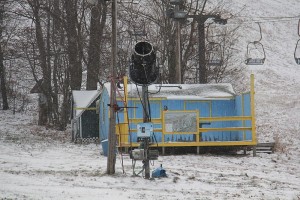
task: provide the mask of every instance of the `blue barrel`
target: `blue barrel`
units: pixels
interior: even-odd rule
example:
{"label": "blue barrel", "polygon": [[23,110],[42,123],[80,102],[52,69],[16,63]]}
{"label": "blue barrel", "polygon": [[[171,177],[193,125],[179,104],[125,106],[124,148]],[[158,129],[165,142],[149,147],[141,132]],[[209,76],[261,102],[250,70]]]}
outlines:
{"label": "blue barrel", "polygon": [[108,155],[108,139],[101,141],[102,148],[103,152],[103,155],[107,157]]}

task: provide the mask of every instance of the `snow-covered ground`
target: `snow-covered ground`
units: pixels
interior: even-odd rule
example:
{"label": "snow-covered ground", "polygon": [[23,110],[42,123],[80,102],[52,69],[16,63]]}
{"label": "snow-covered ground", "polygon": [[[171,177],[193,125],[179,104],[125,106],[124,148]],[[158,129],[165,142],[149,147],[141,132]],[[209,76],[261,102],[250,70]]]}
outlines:
{"label": "snow-covered ground", "polygon": [[[146,180],[141,177],[132,177],[132,163],[128,156],[123,156],[124,175],[123,171],[121,154],[117,156],[116,174],[112,176],[106,175],[106,157],[100,154],[102,148],[97,144],[82,145],[71,143],[67,132],[57,132],[45,129],[36,125],[36,116],[26,113],[13,115],[11,111],[0,111],[0,199],[147,199],[151,200],[162,199],[273,199],[300,200],[300,100],[299,96],[300,86],[300,65],[296,65],[293,56],[296,41],[300,38],[297,34],[297,19],[290,19],[282,20],[274,19],[261,23],[263,36],[262,42],[266,50],[266,61],[264,66],[245,66],[244,62],[247,42],[257,38],[258,28],[254,20],[263,21],[270,17],[276,17],[299,16],[300,4],[298,0],[281,1],[277,0],[231,0],[234,10],[238,11],[246,5],[241,15],[253,23],[246,23],[240,28],[241,34],[238,48],[240,52],[241,62],[235,64],[245,68],[244,74],[236,82],[236,88],[249,84],[249,77],[252,72],[255,76],[257,131],[259,142],[270,141],[275,141],[277,145],[277,151],[273,154],[259,154],[255,158],[250,154],[245,156],[205,155],[191,155],[161,156],[151,167],[151,171],[163,164],[169,177],[152,180]],[[141,163],[137,162],[137,172],[141,167]]]}
{"label": "snow-covered ground", "polygon": [[[0,198],[5,199],[134,199],[220,199],[291,199],[298,200],[300,196],[300,156],[298,147],[292,152],[269,154],[260,154],[256,157],[249,155],[244,156],[216,155],[190,155],[160,156],[151,168],[153,170],[162,164],[167,172],[168,177],[152,180],[146,180],[141,177],[133,177],[132,163],[128,155],[118,155],[116,165],[116,174],[112,176],[106,175],[107,158],[100,154],[102,148],[97,144],[82,145],[69,142],[69,138],[55,137],[64,134],[47,130],[32,124],[32,117],[18,114],[12,115],[10,111],[0,113]],[[141,170],[141,163],[137,161],[136,171]],[[123,174],[122,161],[125,173]]]}

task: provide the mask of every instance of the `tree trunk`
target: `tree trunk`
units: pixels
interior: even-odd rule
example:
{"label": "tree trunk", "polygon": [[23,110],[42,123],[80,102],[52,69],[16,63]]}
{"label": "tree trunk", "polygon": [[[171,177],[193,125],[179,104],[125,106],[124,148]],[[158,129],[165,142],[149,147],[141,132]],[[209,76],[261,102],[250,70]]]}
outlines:
{"label": "tree trunk", "polygon": [[8,110],[9,108],[7,97],[6,85],[5,74],[4,58],[3,54],[2,45],[2,37],[4,22],[3,24],[4,12],[5,12],[4,7],[5,2],[4,1],[0,1],[0,43],[0,79],[1,91],[3,103],[3,110]]}
{"label": "tree trunk", "polygon": [[5,74],[5,68],[3,62],[3,54],[1,44],[0,45],[0,77],[1,91],[3,103],[3,107],[2,105],[3,110],[8,110],[9,108],[7,97],[6,87]]}
{"label": "tree trunk", "polygon": [[98,72],[100,64],[99,65],[100,59],[100,37],[101,39],[100,32],[100,14],[101,4],[98,4],[92,8],[91,13],[90,35],[88,53],[87,76],[87,81],[86,90],[96,90],[97,88],[97,84]]}
{"label": "tree trunk", "polygon": [[33,13],[35,24],[36,39],[39,52],[39,57],[41,69],[42,69],[43,81],[42,87],[40,89],[42,93],[40,96],[40,101],[39,106],[40,104],[39,115],[39,125],[46,125],[50,117],[51,113],[49,113],[51,110],[52,104],[51,95],[52,91],[51,84],[51,69],[47,64],[46,45],[44,41],[43,36],[41,21],[39,12],[40,8],[39,0],[36,0],[32,1],[28,1],[33,11]]}
{"label": "tree trunk", "polygon": [[89,90],[93,90],[97,89],[98,75],[99,77],[100,67],[100,53],[101,39],[103,32],[106,20],[106,16],[107,12],[105,1],[104,3],[100,3],[92,8],[91,13],[90,35],[89,45],[88,52],[87,76],[87,82],[86,89]]}
{"label": "tree trunk", "polygon": [[172,39],[170,39],[169,48],[168,65],[169,77],[168,75],[169,83],[177,83],[176,78],[176,53],[175,48],[176,46],[175,39],[176,41],[174,33],[170,33],[170,35]]}
{"label": "tree trunk", "polygon": [[75,0],[65,0],[66,22],[66,29],[68,45],[67,49],[69,57],[70,69],[70,81],[71,79],[70,85],[72,90],[80,90],[81,88],[82,76],[82,67],[79,53],[78,40],[78,35],[76,27],[77,23],[77,15],[76,8],[77,4]]}

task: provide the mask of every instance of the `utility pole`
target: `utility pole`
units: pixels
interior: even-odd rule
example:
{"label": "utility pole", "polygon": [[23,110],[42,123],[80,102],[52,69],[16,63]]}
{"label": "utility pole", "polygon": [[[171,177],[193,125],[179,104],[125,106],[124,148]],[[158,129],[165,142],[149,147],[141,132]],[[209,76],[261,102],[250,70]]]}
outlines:
{"label": "utility pole", "polygon": [[206,58],[205,33],[205,23],[207,19],[213,19],[215,23],[222,24],[220,25],[224,25],[227,23],[227,19],[220,19],[222,18],[218,15],[204,15],[200,14],[202,15],[187,15],[187,17],[192,18],[196,20],[198,24],[198,45],[199,67],[199,83],[204,84],[208,82],[207,77]]}
{"label": "utility pole", "polygon": [[197,20],[198,26],[198,50],[199,68],[199,82],[200,84],[204,84],[207,83],[207,71],[206,67],[205,50],[206,52],[205,43],[205,26],[204,24],[207,19],[207,18],[201,15]]}
{"label": "utility pole", "polygon": [[[197,71],[199,71],[199,83],[207,83],[207,72],[206,65],[205,52],[206,48],[205,43],[205,24],[206,20],[211,18],[212,19],[217,23],[224,25],[227,23],[227,19],[221,19],[220,15],[203,15],[203,10],[207,1],[204,2],[204,5],[201,14],[195,15],[188,15],[186,11],[180,10],[180,5],[183,5],[183,0],[170,0],[170,5],[175,5],[175,9],[173,8],[167,10],[167,15],[171,18],[177,20],[177,30],[176,55],[178,59],[176,61],[176,75],[180,75],[180,79],[176,79],[181,81],[181,69],[178,71],[180,67],[181,58],[180,57],[180,24],[179,24],[181,20],[184,20],[188,18],[191,18],[197,21],[198,25],[198,50],[199,68]],[[196,71],[196,76],[197,76],[197,72]]]}
{"label": "utility pole", "polygon": [[[142,95],[143,109],[143,122],[145,123],[150,122],[149,119],[149,114],[148,97],[148,86],[146,85],[142,85]],[[146,152],[146,155],[144,160],[143,161],[145,169],[145,179],[149,179],[150,177],[150,163],[148,154],[149,150],[149,143],[150,138],[144,138],[143,144],[144,152]]]}
{"label": "utility pole", "polygon": [[[181,26],[179,21],[176,21],[176,82],[179,84],[181,84],[182,80],[181,79]],[[179,5],[176,5],[175,10],[178,11],[179,11]]]}
{"label": "utility pole", "polygon": [[115,173],[116,153],[116,133],[115,129],[116,121],[115,112],[116,96],[116,92],[114,87],[116,76],[115,67],[116,69],[117,63],[117,0],[112,0],[112,49],[111,72],[111,79],[110,100],[110,117],[109,122],[110,122],[109,126],[108,145],[107,169],[107,174],[113,174]]}
{"label": "utility pole", "polygon": [[[180,20],[175,20],[176,32],[176,36],[175,55],[176,59],[175,64],[175,80],[177,83],[181,84],[182,80],[181,79],[182,75],[181,74],[181,24]],[[184,0],[170,0],[170,4],[173,6],[174,6],[170,11],[172,12],[167,12],[169,16],[170,17],[176,19],[176,18],[174,15],[174,13],[178,13],[182,11],[180,11],[180,6],[183,6],[184,2]],[[178,19],[183,19],[179,17]]]}

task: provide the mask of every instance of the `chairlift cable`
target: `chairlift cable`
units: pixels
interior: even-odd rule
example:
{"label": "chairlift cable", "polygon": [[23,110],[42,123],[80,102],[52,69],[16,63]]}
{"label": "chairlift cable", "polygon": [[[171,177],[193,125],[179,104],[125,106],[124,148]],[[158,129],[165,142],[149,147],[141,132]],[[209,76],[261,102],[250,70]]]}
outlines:
{"label": "chairlift cable", "polygon": [[[298,40],[295,47],[294,56],[295,61],[299,66],[300,64],[300,57],[299,57],[296,55],[298,47],[299,47],[299,43],[300,39],[298,39]],[[298,33],[299,38],[300,36],[300,18],[298,21],[298,32],[297,30]]]}
{"label": "chairlift cable", "polygon": [[262,31],[261,26],[259,22],[257,22],[258,26],[259,26],[260,38],[258,41],[259,43],[262,39]]}
{"label": "chairlift cable", "polygon": [[[225,25],[238,25],[243,24],[258,23],[273,23],[288,22],[296,20],[294,19],[296,18],[292,18],[290,19],[284,19],[272,20],[274,19],[270,20],[250,20],[239,22],[229,22]],[[231,19],[229,20],[233,20],[235,19]]]}
{"label": "chairlift cable", "polygon": [[[278,17],[280,16],[276,17],[272,16],[273,17],[254,17],[257,19],[298,19],[300,16],[300,15],[296,16],[288,16]],[[236,18],[249,18],[249,16],[233,16]]]}
{"label": "chairlift cable", "polygon": [[300,38],[300,18],[298,21],[298,35]]}
{"label": "chairlift cable", "polygon": [[300,57],[297,57],[296,53],[299,46],[300,39],[299,38],[296,44],[294,54],[294,58],[297,64],[300,65]]}

